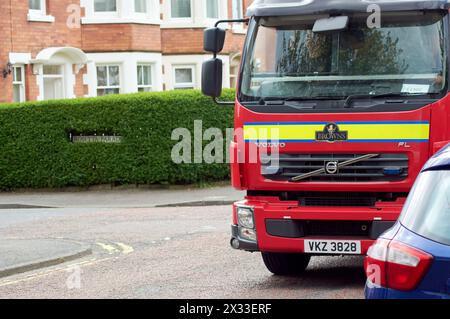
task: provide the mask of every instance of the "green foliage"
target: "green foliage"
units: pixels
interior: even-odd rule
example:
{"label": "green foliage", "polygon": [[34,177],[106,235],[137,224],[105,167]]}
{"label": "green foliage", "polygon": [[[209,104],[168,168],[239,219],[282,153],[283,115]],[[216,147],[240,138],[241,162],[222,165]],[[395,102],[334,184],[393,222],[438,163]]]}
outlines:
{"label": "green foliage", "polygon": [[[4,190],[22,188],[56,188],[68,186],[85,186],[103,184],[175,184],[202,183],[227,179],[229,175],[228,164],[174,164],[171,159],[171,148],[178,142],[171,139],[173,129],[181,127],[186,128],[193,132],[194,120],[203,120],[203,128],[216,127],[223,130],[233,126],[233,109],[217,106],[208,98],[203,96],[197,91],[164,92],[109,96],[98,98],[50,101],[8,105],[0,105],[0,189]],[[114,133],[123,137],[122,144],[93,143],[72,143],[69,138],[70,131],[89,133]],[[224,99],[232,99],[234,92],[227,89],[224,93]]]}

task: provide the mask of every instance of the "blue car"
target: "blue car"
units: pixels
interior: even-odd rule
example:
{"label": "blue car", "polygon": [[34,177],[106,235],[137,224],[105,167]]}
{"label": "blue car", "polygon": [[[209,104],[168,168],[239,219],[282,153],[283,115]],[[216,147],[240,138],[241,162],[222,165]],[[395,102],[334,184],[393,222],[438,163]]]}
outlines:
{"label": "blue car", "polygon": [[447,146],[430,159],[421,172],[405,204],[401,217],[394,227],[382,235],[369,250],[365,262],[365,270],[368,277],[365,292],[366,299],[418,299],[427,298],[450,299],[450,145]]}

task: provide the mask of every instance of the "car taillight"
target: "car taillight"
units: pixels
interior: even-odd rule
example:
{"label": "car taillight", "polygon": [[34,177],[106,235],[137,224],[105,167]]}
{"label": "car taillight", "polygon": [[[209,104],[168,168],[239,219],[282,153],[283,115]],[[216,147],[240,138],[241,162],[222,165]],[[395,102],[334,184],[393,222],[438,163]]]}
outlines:
{"label": "car taillight", "polygon": [[411,247],[402,243],[393,241],[391,242],[380,238],[368,251],[365,261],[365,269],[369,282],[375,285],[403,291],[407,291],[415,289],[420,282],[427,271],[432,261],[433,257],[427,253]]}

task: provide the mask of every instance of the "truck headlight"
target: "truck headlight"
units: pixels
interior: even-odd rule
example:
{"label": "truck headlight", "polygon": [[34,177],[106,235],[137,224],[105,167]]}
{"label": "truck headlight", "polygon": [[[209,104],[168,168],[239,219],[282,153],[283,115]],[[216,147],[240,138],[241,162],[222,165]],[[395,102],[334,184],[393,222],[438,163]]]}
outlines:
{"label": "truck headlight", "polygon": [[237,207],[237,219],[240,227],[241,226],[245,228],[252,229],[256,228],[255,227],[254,222],[254,213],[252,208],[246,207]]}

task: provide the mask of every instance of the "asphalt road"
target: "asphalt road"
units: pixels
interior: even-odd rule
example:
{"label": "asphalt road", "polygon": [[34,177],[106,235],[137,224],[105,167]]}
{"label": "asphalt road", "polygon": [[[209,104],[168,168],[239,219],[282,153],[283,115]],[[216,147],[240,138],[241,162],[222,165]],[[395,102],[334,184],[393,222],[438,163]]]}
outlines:
{"label": "asphalt road", "polygon": [[264,267],[260,254],[232,250],[229,246],[230,207],[226,206],[207,207],[157,208],[70,208],[48,209],[0,209],[0,240],[7,238],[36,239],[61,238],[74,240],[92,245],[93,255],[61,265],[0,279],[0,298],[296,298],[362,298],[364,285],[363,260],[359,257],[315,257],[303,277],[282,278],[271,275]]}

